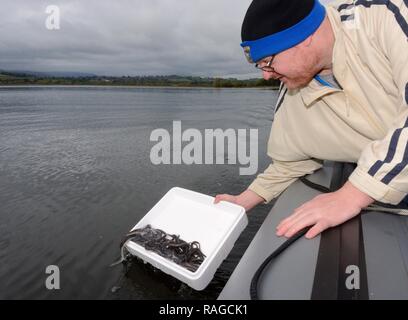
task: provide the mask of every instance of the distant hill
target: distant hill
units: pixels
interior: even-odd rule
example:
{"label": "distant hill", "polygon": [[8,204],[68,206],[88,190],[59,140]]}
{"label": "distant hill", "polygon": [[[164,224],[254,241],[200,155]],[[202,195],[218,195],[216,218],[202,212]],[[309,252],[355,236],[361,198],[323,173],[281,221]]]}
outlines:
{"label": "distant hill", "polygon": [[279,86],[279,81],[273,80],[256,79],[240,80],[233,78],[216,78],[178,75],[148,76],[123,76],[119,77],[107,76],[98,76],[93,74],[77,72],[44,72],[22,71],[0,71],[0,85],[109,85],[146,86],[160,86],[183,87],[214,87],[218,88],[231,87],[238,87],[242,88],[249,87],[271,87],[275,88]]}
{"label": "distant hill", "polygon": [[62,77],[67,78],[86,77],[93,77],[97,76],[95,74],[78,72],[68,72],[64,71],[48,72],[46,72],[28,71],[24,70],[0,70],[0,73],[6,74],[10,74],[16,76],[25,76],[46,77]]}

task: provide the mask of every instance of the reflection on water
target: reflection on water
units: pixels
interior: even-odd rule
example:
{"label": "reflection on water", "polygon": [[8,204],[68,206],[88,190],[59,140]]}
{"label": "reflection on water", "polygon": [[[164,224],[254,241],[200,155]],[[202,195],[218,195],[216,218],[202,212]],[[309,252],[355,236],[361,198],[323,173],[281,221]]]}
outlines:
{"label": "reflection on water", "polygon": [[[121,266],[112,269],[107,266],[119,256],[119,241],[170,188],[177,186],[212,195],[219,193],[240,193],[255,176],[239,176],[239,165],[154,165],[149,161],[150,150],[155,143],[149,140],[150,134],[155,128],[164,128],[170,132],[173,120],[181,120],[183,127],[200,129],[259,128],[259,171],[267,167],[266,147],[276,95],[274,91],[257,89],[194,89],[87,87],[27,87],[23,88],[0,88],[0,299],[57,299],[61,298],[76,299],[213,299],[217,297],[270,207],[264,206],[251,211],[249,225],[207,289],[198,292],[143,263],[133,262],[126,270]],[[48,265],[58,265],[61,273],[61,290],[51,292],[45,288],[45,270]]]}

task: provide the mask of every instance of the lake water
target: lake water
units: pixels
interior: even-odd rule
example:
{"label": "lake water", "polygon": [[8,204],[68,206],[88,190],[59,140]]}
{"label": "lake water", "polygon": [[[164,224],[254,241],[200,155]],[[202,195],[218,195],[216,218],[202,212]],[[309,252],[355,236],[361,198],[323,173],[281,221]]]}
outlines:
{"label": "lake water", "polygon": [[[249,212],[249,225],[217,272],[212,282],[205,290],[198,292],[159,271],[135,261],[125,269],[122,265],[112,268],[107,266],[119,256],[119,243],[123,235],[139,221],[170,188],[177,186],[212,195],[219,193],[241,193],[256,176],[239,176],[240,164],[194,165],[181,164],[153,165],[150,160],[150,150],[157,142],[150,141],[150,133],[157,128],[164,128],[171,132],[173,120],[180,120],[183,130],[189,128],[206,129],[259,129],[259,171],[263,171],[270,161],[266,155],[266,148],[277,92],[264,89],[200,89],[107,87],[1,87],[0,92],[0,299],[216,299],[272,205],[263,205]],[[48,275],[44,272],[49,264],[60,268],[60,290],[48,290],[44,284]]]}

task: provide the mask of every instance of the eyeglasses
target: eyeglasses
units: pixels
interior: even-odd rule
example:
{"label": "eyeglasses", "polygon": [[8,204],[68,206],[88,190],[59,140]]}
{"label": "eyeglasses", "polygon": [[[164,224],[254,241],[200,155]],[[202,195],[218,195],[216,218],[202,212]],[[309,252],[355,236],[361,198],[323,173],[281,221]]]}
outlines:
{"label": "eyeglasses", "polygon": [[273,67],[271,66],[276,55],[275,55],[273,56],[272,56],[268,63],[266,65],[262,66],[258,63],[255,64],[255,68],[259,69],[266,72],[273,72],[275,71]]}

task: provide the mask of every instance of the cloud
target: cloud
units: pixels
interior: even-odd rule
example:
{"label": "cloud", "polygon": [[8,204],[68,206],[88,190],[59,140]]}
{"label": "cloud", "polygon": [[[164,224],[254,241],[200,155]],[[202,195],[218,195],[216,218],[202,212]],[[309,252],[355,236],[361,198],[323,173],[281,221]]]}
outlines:
{"label": "cloud", "polygon": [[[2,0],[2,15],[0,21],[0,69],[47,71],[78,71],[109,75],[188,74],[207,76],[227,76],[258,75],[252,66],[247,64],[240,46],[240,34],[241,24],[251,0],[119,0],[115,1],[99,0],[47,0]],[[50,5],[57,5],[60,9],[60,30],[48,30],[44,24],[47,18],[46,7]]]}

